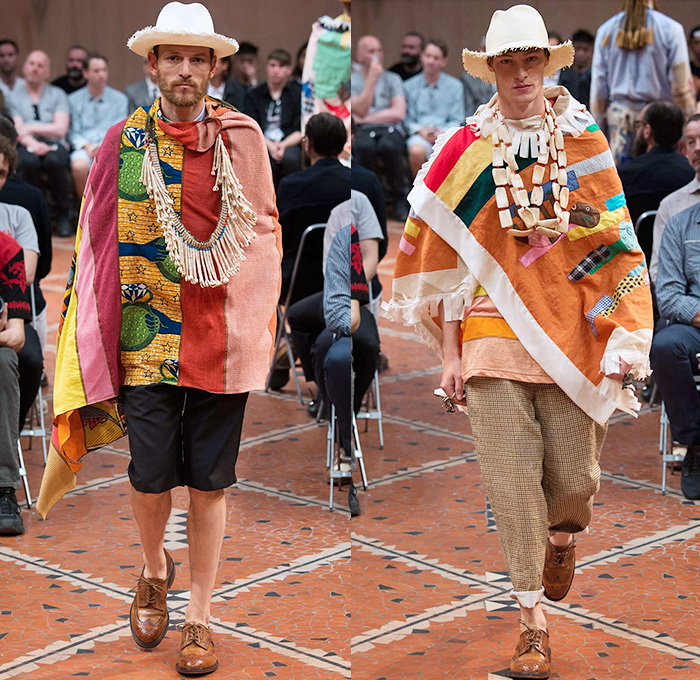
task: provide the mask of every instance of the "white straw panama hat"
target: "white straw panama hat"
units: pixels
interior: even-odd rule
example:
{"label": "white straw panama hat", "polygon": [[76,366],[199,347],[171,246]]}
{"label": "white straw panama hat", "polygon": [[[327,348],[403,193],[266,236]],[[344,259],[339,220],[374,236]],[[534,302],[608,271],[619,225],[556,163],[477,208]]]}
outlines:
{"label": "white straw panama hat", "polygon": [[570,41],[554,46],[549,45],[548,33],[543,18],[536,9],[528,5],[520,4],[505,10],[494,11],[485,39],[485,51],[481,52],[464,49],[462,53],[463,66],[466,71],[486,82],[496,83],[494,73],[488,69],[487,60],[508,51],[541,48],[549,51],[549,61],[544,71],[544,77],[551,76],[557,71],[572,64],[574,56],[574,48]]}
{"label": "white straw panama hat", "polygon": [[185,4],[178,2],[170,2],[163,7],[158,16],[156,26],[149,26],[134,33],[127,43],[128,48],[140,56],[147,56],[154,46],[163,44],[192,46],[212,48],[218,58],[231,55],[238,51],[239,46],[237,40],[215,33],[212,17],[206,7],[200,3]]}

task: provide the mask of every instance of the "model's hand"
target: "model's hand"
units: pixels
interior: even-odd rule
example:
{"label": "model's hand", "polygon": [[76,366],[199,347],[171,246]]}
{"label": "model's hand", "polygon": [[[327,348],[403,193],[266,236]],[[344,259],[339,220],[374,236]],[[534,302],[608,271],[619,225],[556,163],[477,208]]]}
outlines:
{"label": "model's hand", "polygon": [[606,374],[606,377],[615,380],[621,381],[625,375],[630,371],[631,365],[624,360],[620,359],[620,366],[619,371],[614,373],[610,373]]}
{"label": "model's hand", "polygon": [[6,304],[3,310],[1,315],[0,313],[0,332],[4,331],[7,325],[8,317],[8,310]]}
{"label": "model's hand", "polygon": [[448,396],[456,395],[452,399],[453,403],[460,405],[467,405],[464,396],[464,387],[461,370],[461,358],[458,356],[444,359],[443,369],[440,386]]}

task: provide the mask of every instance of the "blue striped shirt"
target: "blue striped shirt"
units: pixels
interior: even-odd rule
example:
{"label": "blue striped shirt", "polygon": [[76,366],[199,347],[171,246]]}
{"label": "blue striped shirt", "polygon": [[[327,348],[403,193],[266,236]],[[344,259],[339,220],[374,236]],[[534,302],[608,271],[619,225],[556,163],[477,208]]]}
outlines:
{"label": "blue striped shirt", "polygon": [[351,225],[347,223],[338,230],[331,243],[326,261],[323,299],[324,315],[328,329],[340,336],[351,336]]}
{"label": "blue striped shirt", "polygon": [[660,246],[656,294],[659,310],[662,316],[676,322],[690,325],[692,320],[700,310],[700,203],[687,209],[671,217],[665,227]]}

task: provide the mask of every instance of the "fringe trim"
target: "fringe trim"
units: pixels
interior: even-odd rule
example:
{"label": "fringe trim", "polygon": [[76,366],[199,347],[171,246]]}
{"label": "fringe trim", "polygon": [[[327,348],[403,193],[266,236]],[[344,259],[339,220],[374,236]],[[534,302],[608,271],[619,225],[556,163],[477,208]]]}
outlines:
{"label": "fringe trim", "polygon": [[231,160],[222,137],[218,135],[215,147],[211,174],[215,176],[214,192],[221,190],[221,211],[217,225],[210,238],[205,241],[197,240],[184,226],[175,212],[173,200],[166,188],[154,140],[147,143],[140,179],[156,207],[156,221],[163,230],[169,256],[186,281],[206,287],[212,287],[226,284],[240,269],[240,263],[245,260],[244,248],[249,246],[256,234],[253,228],[258,219],[250,203],[243,194],[241,185],[234,172]]}
{"label": "fringe trim", "polygon": [[[601,371],[604,375],[619,372],[621,361],[625,361],[630,367],[629,371],[635,379],[640,380],[647,377],[652,373],[648,354],[643,353],[636,350],[614,350],[603,355],[600,366]],[[600,388],[603,393],[614,401],[617,409],[636,417],[641,408],[641,403],[637,398],[634,385],[623,386],[619,380],[604,377],[601,383]]]}
{"label": "fringe trim", "polygon": [[318,19],[319,24],[325,29],[336,32],[345,32],[351,30],[351,22],[342,18],[343,14],[333,19],[326,14]]}

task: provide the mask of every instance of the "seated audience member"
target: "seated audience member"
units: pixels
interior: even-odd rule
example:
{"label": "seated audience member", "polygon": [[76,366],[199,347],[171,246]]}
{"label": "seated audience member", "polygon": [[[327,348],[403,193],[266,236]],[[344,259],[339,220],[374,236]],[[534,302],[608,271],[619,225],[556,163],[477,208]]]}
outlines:
{"label": "seated audience member", "polygon": [[[17,172],[12,172],[0,191],[0,203],[21,206],[30,212],[37,236],[40,253],[36,269],[33,286],[36,309],[36,317],[35,326],[43,352],[46,344],[47,336],[46,303],[39,285],[39,281],[48,275],[51,269],[52,256],[51,226],[48,206],[45,197],[41,191],[20,178]],[[11,119],[0,116],[0,138],[6,138],[12,147],[16,149],[17,135],[14,125]]]}
{"label": "seated audience member", "polygon": [[6,97],[13,91],[16,85],[24,82],[22,77],[17,75],[19,68],[19,48],[15,41],[8,39],[0,40],[0,92]]}
{"label": "seated audience member", "polygon": [[156,98],[160,97],[160,92],[155,75],[151,73],[150,67],[147,59],[143,59],[142,66],[145,78],[129,85],[124,89],[128,99],[128,109],[130,114],[140,107],[144,108],[148,111]]}
{"label": "seated audience member", "polygon": [[691,74],[693,79],[694,91],[700,99],[700,24],[690,29],[688,36],[688,48]]}
{"label": "seated audience member", "polygon": [[415,177],[423,163],[427,160],[438,135],[451,127],[459,126],[465,124],[464,99],[464,89],[459,80],[443,72],[447,62],[448,51],[445,43],[437,40],[429,40],[421,53],[422,72],[404,82],[407,109],[404,125],[409,136],[406,143],[408,150],[412,176]]}
{"label": "seated audience member", "polygon": [[394,73],[385,71],[382,66],[382,45],[375,36],[364,36],[358,41],[356,58],[360,68],[353,73],[351,81],[351,101],[354,118],[357,124],[357,132],[353,146],[354,160],[375,173],[378,157],[382,157],[391,194],[390,199],[394,206],[394,218],[403,222],[409,213],[406,197],[408,186],[408,178],[404,162],[405,142],[402,124],[406,114],[406,101],[401,78]]}
{"label": "seated audience member", "polygon": [[74,149],[71,154],[71,166],[76,196],[82,197],[89,170],[108,129],[113,125],[125,119],[129,115],[127,95],[107,85],[109,70],[107,59],[101,55],[93,54],[88,56],[84,73],[86,86],[72,93],[68,98],[71,116],[70,131],[70,139]]}
{"label": "seated audience member", "polygon": [[700,114],[694,114],[685,123],[683,136],[684,146],[684,153],[691,167],[696,174],[690,182],[667,196],[660,202],[653,229],[653,244],[649,270],[652,283],[656,285],[659,261],[659,249],[665,227],[670,217],[700,202]]}
{"label": "seated audience member", "polygon": [[[19,427],[21,428],[39,389],[43,370],[43,358],[40,343],[35,329],[28,322],[24,331],[24,345],[18,351],[20,397],[19,402]],[[9,234],[22,247],[25,266],[25,280],[27,285],[31,285],[35,277],[39,253],[38,241],[30,213],[26,209],[19,206],[0,203],[0,231]],[[15,148],[7,138],[0,137],[0,191],[3,187],[8,177],[13,173],[17,163],[17,154]]]}
{"label": "seated audience member", "polygon": [[400,55],[400,61],[390,67],[388,70],[400,76],[404,81],[416,75],[421,72],[422,66],[420,57],[425,45],[425,40],[422,34],[415,32],[409,32],[403,38]]}
{"label": "seated audience member", "polygon": [[19,172],[24,179],[35,186],[40,186],[41,174],[45,170],[49,179],[49,189],[57,210],[57,236],[70,236],[73,232],[71,217],[72,196],[68,149],[66,139],[70,117],[67,96],[63,90],[47,83],[50,70],[50,60],[44,52],[36,50],[28,55],[23,68],[25,82],[16,86],[7,101],[18,133]]}
{"label": "seated audience member", "polygon": [[[328,113],[320,113],[311,117],[307,123],[304,147],[311,166],[280,181],[277,196],[277,203],[282,231],[283,258],[282,263],[282,301],[286,298],[301,237],[305,229],[312,224],[326,223],[333,208],[347,199],[350,194],[351,171],[338,160],[347,139],[347,134],[342,120]],[[323,285],[322,260],[322,251],[320,247],[316,250],[306,251],[302,277],[297,278],[292,302],[322,290]]]}
{"label": "seated audience member", "polygon": [[588,108],[590,99],[591,76],[594,42],[594,36],[584,29],[575,32],[571,38],[574,48],[574,60],[572,66],[561,71],[559,84],[567,89],[573,97]]}
{"label": "seated audience member", "polygon": [[266,64],[267,81],[246,94],[243,111],[256,120],[264,134],[272,165],[274,182],[276,188],[281,179],[301,169],[301,86],[290,80],[291,70],[291,56],[285,50],[277,49],[269,54]]}
{"label": "seated audience member", "polygon": [[24,528],[14,489],[21,483],[17,457],[17,444],[20,430],[19,424],[20,400],[18,354],[24,343],[25,322],[31,317],[30,308],[27,297],[22,248],[9,234],[0,231],[0,305],[3,309],[0,313],[0,536],[23,534]]}
{"label": "seated audience member", "polygon": [[245,90],[238,82],[229,78],[231,56],[218,58],[214,74],[210,80],[208,86],[208,95],[215,98],[230,104],[240,111],[243,107],[243,103],[245,98]]}
{"label": "seated audience member", "polygon": [[671,217],[666,225],[660,245],[656,296],[661,316],[671,323],[654,334],[650,355],[653,373],[669,418],[673,439],[688,449],[682,464],[681,488],[687,499],[700,500],[700,403],[692,373],[699,366],[696,354],[700,353],[700,250],[697,246],[700,241],[700,203]]}
{"label": "seated audience member", "polygon": [[[544,78],[544,88],[558,86],[560,76],[563,71],[559,70],[553,74]],[[550,46],[554,46],[564,43],[559,33],[552,31],[548,31],[548,38]]]}
{"label": "seated audience member", "polygon": [[302,81],[302,77],[305,61],[308,41],[301,45],[297,51],[295,58],[295,64],[291,76],[292,80],[293,80],[301,85]]}
{"label": "seated audience member", "polygon": [[[379,224],[367,197],[357,191],[351,191],[351,198],[336,206],[331,212],[324,235],[324,272],[328,252],[334,237],[343,226],[351,224],[357,228],[363,262],[363,268],[368,281],[375,277],[377,267],[379,243],[383,237]],[[323,313],[323,292],[318,292],[303,299],[290,306],[288,318],[295,353],[298,357],[302,366],[306,380],[311,383],[316,379],[311,354],[312,346],[326,325]]]}
{"label": "seated audience member", "polygon": [[[465,70],[460,76],[460,80],[464,88],[465,106],[465,113],[466,117],[472,116],[481,105],[488,103],[496,92],[496,87],[495,83],[488,83],[470,74]],[[481,38],[480,48],[481,52],[485,51],[485,35]]]}
{"label": "seated audience member", "polygon": [[[648,104],[642,109],[633,146],[633,158],[618,168],[633,225],[643,212],[657,209],[662,199],[692,180],[694,173],[686,158],[676,150],[683,131],[683,114],[677,106],[668,102],[655,101]],[[651,226],[637,235],[648,262],[651,258],[653,231]]]}
{"label": "seated audience member", "polygon": [[[375,319],[365,304],[369,301],[369,291],[364,271],[358,232],[354,226],[347,224],[338,230],[330,246],[326,262],[323,307],[326,326],[314,343],[311,353],[320,398],[327,406],[331,403],[335,406],[338,423],[339,443],[339,455],[332,463],[337,469],[344,460],[350,461],[354,450],[352,438],[352,412],[359,413],[364,396],[372,381],[379,354],[379,339]],[[348,498],[352,517],[361,514],[355,488],[351,480]]]}
{"label": "seated audience member", "polygon": [[243,41],[239,43],[239,50],[231,57],[231,73],[230,77],[241,85],[247,93],[258,86],[259,51],[257,46],[249,42]]}
{"label": "seated audience member", "polygon": [[66,57],[66,74],[54,80],[51,84],[62,89],[69,95],[85,86],[86,82],[84,71],[88,54],[87,50],[82,45],[74,45],[69,50]]}

